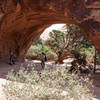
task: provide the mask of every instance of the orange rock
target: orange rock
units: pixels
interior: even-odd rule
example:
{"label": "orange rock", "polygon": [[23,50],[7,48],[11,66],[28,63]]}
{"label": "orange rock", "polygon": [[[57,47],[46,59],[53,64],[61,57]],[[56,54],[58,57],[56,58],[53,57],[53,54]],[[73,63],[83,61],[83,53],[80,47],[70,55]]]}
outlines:
{"label": "orange rock", "polygon": [[37,39],[44,30],[44,29],[53,24],[58,23],[68,23],[75,24],[79,25],[92,41],[95,46],[100,53],[100,50],[100,6],[100,0],[0,0],[0,58],[3,59],[8,59],[9,57],[9,51],[11,50],[15,52],[18,58],[19,58],[23,59],[27,51],[33,42],[33,41]]}

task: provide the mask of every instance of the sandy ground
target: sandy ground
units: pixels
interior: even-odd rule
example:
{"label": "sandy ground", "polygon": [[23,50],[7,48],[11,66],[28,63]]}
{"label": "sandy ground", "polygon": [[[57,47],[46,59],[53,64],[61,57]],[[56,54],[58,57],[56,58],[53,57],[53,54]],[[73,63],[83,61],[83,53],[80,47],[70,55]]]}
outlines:
{"label": "sandy ground", "polygon": [[[19,70],[20,66],[24,66],[23,65],[22,63],[17,63],[14,65],[13,66],[8,64],[9,63],[6,63],[0,62],[0,100],[5,100],[5,96],[4,96],[2,84],[5,84],[6,82],[6,77],[7,73],[13,69],[17,71]],[[93,74],[91,78],[93,81],[94,87],[93,91],[94,89],[94,93],[96,97],[97,98],[93,100],[100,100],[100,73],[95,73],[97,74]],[[37,69],[37,66],[36,68],[37,70],[41,70],[42,68],[39,64]],[[23,64],[26,65],[33,63],[31,62],[28,62],[26,63]],[[49,67],[52,67],[52,65],[49,65]]]}

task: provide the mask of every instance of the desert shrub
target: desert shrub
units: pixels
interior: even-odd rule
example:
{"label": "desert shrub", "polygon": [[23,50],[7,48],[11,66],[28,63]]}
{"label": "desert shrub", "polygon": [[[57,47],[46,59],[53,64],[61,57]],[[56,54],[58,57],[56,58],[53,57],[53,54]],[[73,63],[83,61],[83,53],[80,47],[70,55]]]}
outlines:
{"label": "desert shrub", "polygon": [[39,56],[40,55],[41,47],[42,49],[41,45],[32,45],[29,49],[26,55],[28,57]]}
{"label": "desert shrub", "polygon": [[44,40],[44,45],[45,45],[49,46],[55,53],[58,49],[64,48],[67,43],[66,40],[66,34],[63,32],[59,30],[53,30],[49,33],[49,37],[45,42]]}
{"label": "desert shrub", "polygon": [[53,52],[50,48],[50,47],[42,45],[32,45],[28,51],[28,52],[26,56],[28,57],[32,57],[37,56],[41,58],[42,51],[43,52],[47,55],[48,60],[49,59],[52,59],[57,58],[57,57],[56,53]]}
{"label": "desert shrub", "polygon": [[75,57],[78,63],[78,64],[83,65],[81,64],[86,65],[87,61],[86,63],[86,56],[88,56],[84,53],[81,53],[75,50],[72,50],[71,52]]}
{"label": "desert shrub", "polygon": [[38,39],[34,41],[32,45],[37,45],[42,44],[42,39],[39,37]]}
{"label": "desert shrub", "polygon": [[49,61],[49,58],[51,60],[52,58],[52,60],[56,58],[57,58],[57,54],[50,50],[50,52],[49,50],[46,54]]}
{"label": "desert shrub", "polygon": [[[90,100],[93,96],[91,92],[90,91],[91,85],[92,87],[91,82],[88,77],[83,77],[77,74],[71,74],[67,71],[65,66],[59,67],[61,66],[57,66],[55,69],[49,70],[45,69],[40,72],[35,71],[33,67],[34,66],[28,67],[26,71],[26,69],[22,67],[16,75],[15,76],[14,71],[9,72],[7,76],[7,78],[11,81],[6,83],[8,84],[4,85],[4,91],[8,100]],[[32,68],[30,71],[29,69],[32,67]]]}
{"label": "desert shrub", "polygon": [[95,48],[90,41],[89,41],[85,43],[80,45],[80,53],[84,53],[86,56],[86,61],[89,62],[93,62],[94,61],[95,49]]}

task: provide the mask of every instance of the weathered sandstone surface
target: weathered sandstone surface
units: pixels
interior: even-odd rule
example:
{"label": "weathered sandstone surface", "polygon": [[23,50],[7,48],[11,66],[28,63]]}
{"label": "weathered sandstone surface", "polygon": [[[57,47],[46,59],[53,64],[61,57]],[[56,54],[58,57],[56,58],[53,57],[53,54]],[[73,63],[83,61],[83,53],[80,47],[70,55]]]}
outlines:
{"label": "weathered sandstone surface", "polygon": [[62,23],[67,23],[76,24],[80,26],[87,35],[92,41],[98,51],[100,52],[100,8],[100,0],[0,0],[0,59],[7,59],[9,56],[9,52],[12,51],[18,56],[16,57],[22,58],[24,57],[28,49],[31,45],[34,40],[42,33],[44,29],[53,24]]}

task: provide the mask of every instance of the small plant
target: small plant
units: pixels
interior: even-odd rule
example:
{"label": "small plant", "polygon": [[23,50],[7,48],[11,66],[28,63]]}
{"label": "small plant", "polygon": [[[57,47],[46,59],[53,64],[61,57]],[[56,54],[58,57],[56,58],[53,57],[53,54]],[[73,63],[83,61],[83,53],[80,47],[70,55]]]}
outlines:
{"label": "small plant", "polygon": [[47,68],[43,70],[40,72],[35,71],[33,67],[32,65],[30,68],[30,66],[26,69],[22,67],[17,74],[14,74],[14,71],[10,71],[12,72],[8,73],[7,78],[11,81],[6,83],[8,84],[4,85],[4,91],[6,95],[7,99],[8,100],[90,100],[93,96],[90,90],[90,89],[92,86],[92,84],[88,77],[83,77],[77,74],[71,74],[67,71],[65,66],[56,66],[56,68],[51,70],[50,69],[48,70]]}

